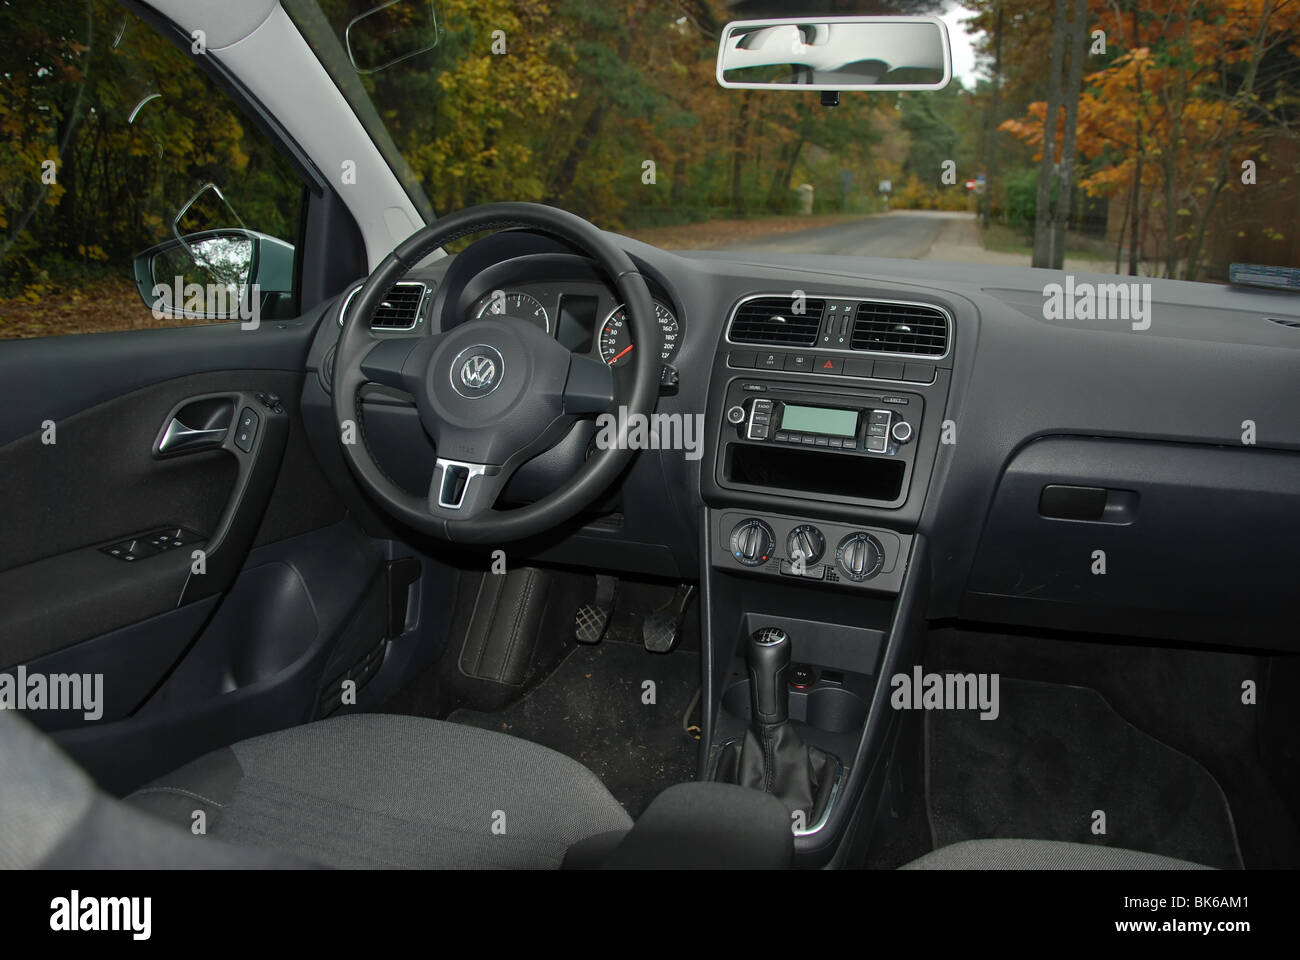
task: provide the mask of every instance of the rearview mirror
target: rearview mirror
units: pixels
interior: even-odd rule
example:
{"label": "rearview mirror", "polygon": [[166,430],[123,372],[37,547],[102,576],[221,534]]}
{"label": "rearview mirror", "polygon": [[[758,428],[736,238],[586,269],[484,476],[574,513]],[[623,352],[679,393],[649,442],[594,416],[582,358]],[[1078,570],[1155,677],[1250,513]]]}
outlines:
{"label": "rearview mirror", "polygon": [[816,18],[733,21],[722,32],[717,65],[717,80],[722,87],[747,89],[917,91],[943,89],[951,79],[951,55],[946,25],[936,17],[820,17]]}

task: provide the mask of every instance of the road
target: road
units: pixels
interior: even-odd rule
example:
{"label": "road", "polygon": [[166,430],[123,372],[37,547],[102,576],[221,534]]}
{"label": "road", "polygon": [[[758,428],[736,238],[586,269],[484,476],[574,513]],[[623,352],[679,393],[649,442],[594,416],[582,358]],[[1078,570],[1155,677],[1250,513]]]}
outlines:
{"label": "road", "polygon": [[982,252],[974,226],[974,215],[962,212],[916,211],[896,211],[851,222],[780,235],[729,249],[769,253],[814,254],[885,257],[908,259],[928,259],[934,247],[971,247],[971,253]]}

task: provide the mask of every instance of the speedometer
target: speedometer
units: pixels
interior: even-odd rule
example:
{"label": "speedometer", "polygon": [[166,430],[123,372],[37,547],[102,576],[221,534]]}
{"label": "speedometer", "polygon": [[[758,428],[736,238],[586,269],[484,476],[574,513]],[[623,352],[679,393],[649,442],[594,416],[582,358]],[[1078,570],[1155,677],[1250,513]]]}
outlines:
{"label": "speedometer", "polygon": [[475,318],[502,316],[525,320],[533,323],[549,334],[551,329],[549,316],[544,306],[537,298],[523,292],[494,290],[479,300],[474,307]]}
{"label": "speedometer", "polygon": [[[599,334],[599,345],[601,358],[610,366],[620,366],[628,361],[634,348],[627,322],[625,305],[620,304],[606,319]],[[670,363],[678,348],[680,331],[678,321],[670,310],[663,304],[655,300],[655,315],[662,337],[661,362]]]}

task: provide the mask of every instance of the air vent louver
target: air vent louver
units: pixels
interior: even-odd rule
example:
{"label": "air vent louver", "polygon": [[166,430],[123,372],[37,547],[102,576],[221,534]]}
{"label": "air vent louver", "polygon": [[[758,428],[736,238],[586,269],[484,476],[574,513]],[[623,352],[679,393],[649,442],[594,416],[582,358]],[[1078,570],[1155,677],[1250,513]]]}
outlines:
{"label": "air vent louver", "polygon": [[[371,323],[372,329],[391,329],[402,330],[411,329],[416,325],[426,289],[423,283],[411,281],[403,281],[394,285],[377,309]],[[360,290],[359,287],[349,294],[340,315],[339,323],[342,324],[344,312],[350,308],[352,301]]]}
{"label": "air vent louver", "polygon": [[823,299],[806,299],[802,304],[803,312],[795,313],[796,301],[787,297],[762,297],[740,304],[732,321],[729,336],[732,342],[770,346],[811,347],[816,343],[825,306]]}
{"label": "air vent louver", "polygon": [[921,305],[880,302],[862,302],[857,306],[851,342],[852,349],[889,353],[940,356],[945,353],[947,345],[947,328],[944,314],[937,309]]}

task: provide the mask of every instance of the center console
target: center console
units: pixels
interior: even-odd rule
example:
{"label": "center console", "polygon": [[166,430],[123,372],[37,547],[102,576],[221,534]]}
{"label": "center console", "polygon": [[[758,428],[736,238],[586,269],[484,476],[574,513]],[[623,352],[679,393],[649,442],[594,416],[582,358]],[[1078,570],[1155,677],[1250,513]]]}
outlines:
{"label": "center console", "polygon": [[[701,778],[741,784],[775,794],[791,811],[797,865],[820,866],[843,860],[879,807],[891,738],[898,735],[900,716],[889,707],[889,677],[910,665],[923,635],[924,537],[917,528],[940,444],[951,366],[954,309],[946,303],[905,303],[834,293],[797,303],[775,294],[745,297],[734,306],[713,367],[701,481],[703,500],[702,588],[705,649]],[[780,670],[770,669],[772,637],[780,637]]]}

